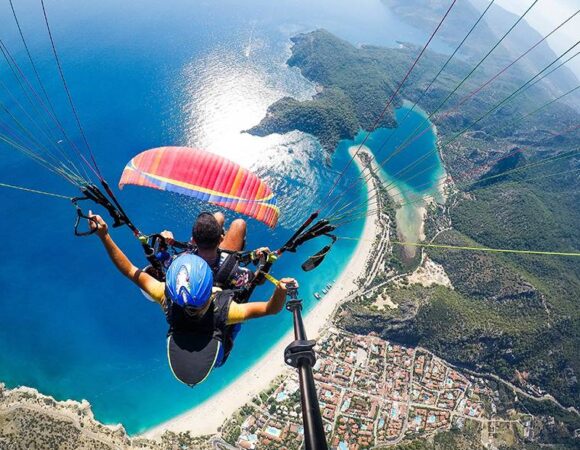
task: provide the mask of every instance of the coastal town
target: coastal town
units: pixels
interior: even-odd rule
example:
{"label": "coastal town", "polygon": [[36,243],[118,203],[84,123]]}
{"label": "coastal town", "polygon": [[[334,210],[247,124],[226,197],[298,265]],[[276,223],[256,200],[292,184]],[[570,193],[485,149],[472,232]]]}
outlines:
{"label": "coastal town", "polygon": [[[343,450],[356,450],[382,445],[393,445],[406,438],[423,437],[452,427],[461,429],[468,424],[488,421],[495,412],[497,395],[485,380],[465,376],[425,350],[394,344],[372,335],[355,335],[332,327],[319,341],[317,349],[318,358],[314,373],[325,428],[331,447]],[[225,423],[222,434],[236,437],[235,445],[244,449],[301,449],[303,431],[300,410],[299,386],[296,375],[292,372],[264,394],[242,409],[242,416],[237,424]]]}

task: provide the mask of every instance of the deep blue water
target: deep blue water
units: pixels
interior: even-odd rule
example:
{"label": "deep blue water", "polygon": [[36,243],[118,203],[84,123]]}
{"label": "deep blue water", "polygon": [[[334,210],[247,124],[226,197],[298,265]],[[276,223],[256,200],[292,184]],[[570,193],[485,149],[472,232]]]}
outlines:
{"label": "deep blue water", "polygon": [[[388,45],[397,40],[423,40],[424,34],[397,23],[379,1],[350,2],[346,1],[294,2],[250,1],[165,2],[108,0],[97,2],[46,2],[63,66],[89,140],[105,177],[114,185],[125,163],[139,151],[162,145],[198,145],[229,156],[266,176],[279,196],[282,213],[281,225],[273,232],[251,221],[247,246],[280,245],[295,226],[320,205],[335,176],[346,163],[347,154],[339,148],[332,160],[332,170],[325,165],[326,157],[315,140],[297,133],[260,139],[239,133],[258,122],[269,104],[286,94],[305,99],[314,93],[313,86],[284,64],[289,54],[289,36],[321,26],[350,41]],[[1,189],[0,231],[4,236],[0,252],[0,379],[9,386],[30,385],[59,399],[89,399],[98,419],[108,423],[122,422],[131,434],[146,429],[198,404],[238,377],[292,326],[288,313],[246,324],[226,367],[216,371],[202,386],[192,390],[174,381],[165,363],[165,321],[158,307],[142,298],[137,289],[118,275],[95,238],[76,238],[71,234],[75,211],[67,201]],[[135,223],[147,233],[169,227],[182,239],[188,235],[192,219],[202,206],[178,196],[129,187],[119,197]],[[40,5],[33,0],[15,2],[29,44],[58,115],[79,145],[80,139],[60,85],[43,26]],[[325,243],[319,242],[306,246],[300,255],[284,255],[272,274],[298,276],[307,311],[314,303],[312,294],[338,275],[355,247],[351,241],[339,241],[328,259],[314,272],[303,274],[298,266]],[[73,187],[8,147],[1,146],[0,181],[76,196]],[[0,6],[0,36],[32,77],[6,4]],[[134,262],[144,261],[139,248],[127,229],[114,230],[113,236]],[[14,93],[20,93],[5,64],[0,64],[1,78]],[[19,107],[0,86],[0,99],[12,112]],[[340,232],[355,237],[363,224],[355,223]],[[340,184],[343,189],[357,174],[353,167]],[[254,298],[266,298],[272,287],[264,285]],[[346,194],[352,199],[360,199],[360,188]],[[20,98],[23,107],[32,112],[33,107]],[[0,124],[8,123],[3,115]]]}

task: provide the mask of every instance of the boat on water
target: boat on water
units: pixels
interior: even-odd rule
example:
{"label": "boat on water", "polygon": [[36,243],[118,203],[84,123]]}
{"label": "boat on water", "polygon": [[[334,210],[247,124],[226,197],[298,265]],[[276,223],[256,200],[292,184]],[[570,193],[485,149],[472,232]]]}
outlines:
{"label": "boat on water", "polygon": [[317,300],[320,300],[321,298],[320,294],[317,292],[316,293],[315,291],[314,296]]}
{"label": "boat on water", "polygon": [[323,288],[322,291],[323,294],[327,294],[328,290],[327,288]]}

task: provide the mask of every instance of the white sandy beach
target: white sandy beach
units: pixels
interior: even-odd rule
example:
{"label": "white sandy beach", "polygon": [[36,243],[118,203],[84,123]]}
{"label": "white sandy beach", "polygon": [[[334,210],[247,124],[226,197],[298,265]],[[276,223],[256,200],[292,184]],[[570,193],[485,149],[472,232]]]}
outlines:
{"label": "white sandy beach", "polygon": [[[262,358],[252,366],[248,368],[247,372],[227,387],[200,405],[144,433],[146,437],[159,438],[166,429],[175,432],[189,431],[193,436],[217,433],[219,426],[238,409],[248,402],[255,396],[269,386],[273,379],[290,368],[284,365],[282,356],[285,348],[294,338],[293,333],[289,332]],[[375,222],[376,214],[367,217],[361,237],[350,261],[333,286],[330,290],[305,317],[305,326],[309,339],[315,339],[332,315],[335,309],[344,298],[352,291],[357,289],[356,279],[364,273],[367,259],[379,228]],[[371,183],[368,187],[367,195],[371,195],[375,192]],[[357,167],[361,170],[362,166],[356,158]],[[354,147],[350,147],[351,155]]]}

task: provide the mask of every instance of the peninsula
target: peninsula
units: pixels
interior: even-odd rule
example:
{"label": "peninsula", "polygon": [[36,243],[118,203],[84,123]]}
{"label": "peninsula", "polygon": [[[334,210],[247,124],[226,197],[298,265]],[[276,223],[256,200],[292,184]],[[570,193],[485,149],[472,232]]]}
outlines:
{"label": "peninsula", "polygon": [[325,150],[332,153],[341,139],[353,139],[361,129],[368,130],[378,127],[396,127],[393,109],[401,104],[401,98],[397,96],[388,109],[385,110],[385,99],[394,94],[396,87],[394,81],[401,77],[407,61],[407,54],[414,52],[413,48],[389,49],[381,49],[374,47],[366,47],[358,48],[324,30],[319,30],[293,37],[292,55],[287,62],[289,66],[299,68],[303,76],[316,85],[318,93],[311,100],[299,101],[290,97],[284,97],[269,107],[266,115],[260,123],[247,132],[259,136],[263,136],[274,133],[284,133],[297,130],[313,135],[317,138]]}

